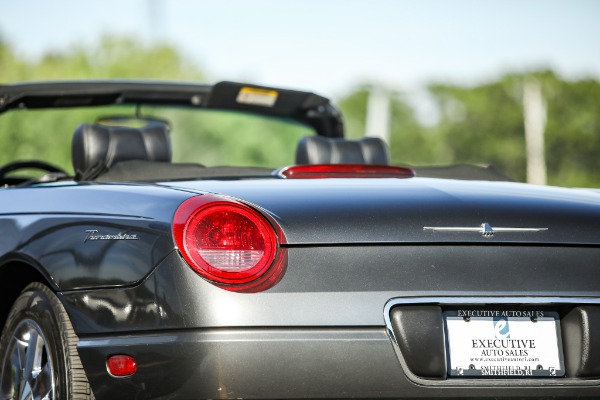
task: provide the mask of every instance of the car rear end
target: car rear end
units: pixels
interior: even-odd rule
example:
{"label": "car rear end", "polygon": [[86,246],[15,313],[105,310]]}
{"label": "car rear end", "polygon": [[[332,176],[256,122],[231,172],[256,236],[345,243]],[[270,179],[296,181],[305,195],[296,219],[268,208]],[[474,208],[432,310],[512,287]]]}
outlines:
{"label": "car rear end", "polygon": [[[533,189],[517,184],[462,184],[450,186],[443,181],[425,179],[354,181],[340,179],[317,183],[271,180],[235,182],[206,181],[201,185],[214,194],[191,195],[173,212],[173,242],[177,246],[138,285],[66,292],[61,294],[80,338],[78,349],[96,398],[595,398],[600,396],[600,320],[598,222],[600,211],[597,194],[579,194],[563,189]],[[136,363],[136,373],[118,377],[107,366],[107,360],[116,355],[132,356]],[[199,183],[169,183],[170,187],[193,192]],[[474,228],[470,231],[436,231],[431,228]],[[501,228],[538,229],[502,232]],[[210,242],[205,240],[206,231],[215,232]],[[242,242],[253,235],[252,244]]]}

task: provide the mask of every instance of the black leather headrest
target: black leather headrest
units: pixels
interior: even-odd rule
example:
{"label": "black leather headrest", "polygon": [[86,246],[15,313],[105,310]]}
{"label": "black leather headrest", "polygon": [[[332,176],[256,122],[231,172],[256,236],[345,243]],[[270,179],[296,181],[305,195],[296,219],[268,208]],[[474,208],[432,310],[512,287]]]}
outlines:
{"label": "black leather headrest", "polygon": [[137,128],[117,126],[111,126],[96,124],[82,124],[75,131],[72,143],[72,160],[77,180],[83,180],[94,179],[118,162],[135,160],[169,162],[171,161],[171,146],[168,126],[160,123],[153,123],[141,128]]}
{"label": "black leather headrest", "polygon": [[389,152],[386,144],[382,139],[375,137],[366,137],[356,140],[351,140],[336,138],[329,138],[317,136],[305,136],[299,142],[296,151],[296,164],[372,164],[385,165],[389,164]]}

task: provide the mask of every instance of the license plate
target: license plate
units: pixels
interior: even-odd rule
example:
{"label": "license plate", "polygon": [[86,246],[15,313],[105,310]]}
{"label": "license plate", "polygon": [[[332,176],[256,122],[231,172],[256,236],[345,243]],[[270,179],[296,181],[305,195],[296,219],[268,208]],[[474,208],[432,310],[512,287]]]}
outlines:
{"label": "license plate", "polygon": [[538,310],[526,310],[466,309],[444,311],[444,317],[447,341],[448,371],[449,376],[458,377],[528,378],[535,377],[562,377],[565,373],[558,313]]}

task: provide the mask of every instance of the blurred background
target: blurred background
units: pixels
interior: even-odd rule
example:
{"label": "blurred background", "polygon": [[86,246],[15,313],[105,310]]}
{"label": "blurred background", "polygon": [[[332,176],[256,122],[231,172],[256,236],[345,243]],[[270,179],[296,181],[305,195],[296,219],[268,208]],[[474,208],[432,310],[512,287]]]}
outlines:
{"label": "blurred background", "polygon": [[[0,83],[91,78],[135,78],[208,82],[231,80],[312,91],[331,98],[343,110],[348,137],[380,136],[389,142],[393,164],[418,166],[464,163],[491,165],[518,181],[565,186],[600,187],[600,0],[502,0],[490,1],[460,0],[306,0],[300,1],[250,0],[190,1],[182,0],[106,0],[94,2],[71,0],[0,0]],[[275,167],[293,162],[293,148],[303,129],[245,119],[210,117],[206,125],[176,113],[172,114],[176,155],[182,160],[205,163],[234,162],[239,165],[266,165]],[[41,152],[52,152],[56,163],[69,166],[70,138],[78,122],[91,122],[85,112],[50,116],[39,110],[26,117],[17,111],[0,117],[0,164],[16,159],[37,158]],[[249,132],[241,138],[231,132]]]}

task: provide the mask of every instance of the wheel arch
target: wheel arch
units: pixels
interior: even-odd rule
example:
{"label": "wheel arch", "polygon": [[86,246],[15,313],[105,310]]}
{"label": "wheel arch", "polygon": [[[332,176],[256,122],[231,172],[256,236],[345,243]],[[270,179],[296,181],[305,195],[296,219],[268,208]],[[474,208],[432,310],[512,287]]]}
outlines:
{"label": "wheel arch", "polygon": [[56,286],[51,281],[45,274],[41,272],[40,268],[33,263],[22,259],[17,259],[11,256],[11,259],[7,260],[0,264],[0,327],[4,326],[7,317],[14,302],[26,286],[34,282],[39,282],[47,286],[53,291],[57,290]]}

